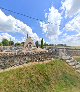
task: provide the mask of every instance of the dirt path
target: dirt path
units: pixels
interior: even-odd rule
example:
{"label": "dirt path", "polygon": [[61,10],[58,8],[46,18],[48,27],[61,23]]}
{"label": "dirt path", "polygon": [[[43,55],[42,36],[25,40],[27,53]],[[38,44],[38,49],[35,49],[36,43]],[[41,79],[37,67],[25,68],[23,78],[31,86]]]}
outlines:
{"label": "dirt path", "polygon": [[32,62],[25,64],[17,66],[14,66],[3,70],[3,69],[0,70],[0,74],[2,72],[8,71],[19,68],[25,67],[38,64],[45,64],[51,62],[51,60],[46,60],[48,61],[40,62]]}

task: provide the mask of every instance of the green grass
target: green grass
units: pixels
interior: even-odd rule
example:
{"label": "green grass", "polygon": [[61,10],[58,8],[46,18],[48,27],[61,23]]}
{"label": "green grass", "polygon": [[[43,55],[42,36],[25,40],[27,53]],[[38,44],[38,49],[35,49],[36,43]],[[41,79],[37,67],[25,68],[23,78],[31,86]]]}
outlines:
{"label": "green grass", "polygon": [[[74,49],[77,50],[77,49],[80,49],[80,46],[56,46],[56,48],[69,48],[74,50]],[[47,48],[50,48],[53,47],[54,48],[55,46],[46,46]],[[45,47],[45,46],[44,46]]]}
{"label": "green grass", "polygon": [[80,56],[74,56],[74,59],[78,61],[79,63],[80,61]]}
{"label": "green grass", "polygon": [[80,46],[71,46],[72,49],[80,49]]}
{"label": "green grass", "polygon": [[0,92],[80,92],[80,76],[77,72],[73,72],[75,71],[63,61],[59,60],[54,60],[56,61],[52,61],[46,64],[40,64],[28,66],[29,67],[19,68],[14,70],[6,71],[7,72],[0,73]]}

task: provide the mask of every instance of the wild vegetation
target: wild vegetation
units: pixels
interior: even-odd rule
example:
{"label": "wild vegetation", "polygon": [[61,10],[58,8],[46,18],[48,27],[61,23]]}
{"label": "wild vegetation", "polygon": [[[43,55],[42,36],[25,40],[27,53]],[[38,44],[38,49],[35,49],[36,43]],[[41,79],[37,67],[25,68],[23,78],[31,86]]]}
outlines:
{"label": "wild vegetation", "polygon": [[80,92],[80,75],[76,72],[69,66],[63,61],[61,60],[55,60],[50,62],[45,64],[46,63],[41,64],[33,65],[26,67],[16,69],[0,73],[0,92]]}

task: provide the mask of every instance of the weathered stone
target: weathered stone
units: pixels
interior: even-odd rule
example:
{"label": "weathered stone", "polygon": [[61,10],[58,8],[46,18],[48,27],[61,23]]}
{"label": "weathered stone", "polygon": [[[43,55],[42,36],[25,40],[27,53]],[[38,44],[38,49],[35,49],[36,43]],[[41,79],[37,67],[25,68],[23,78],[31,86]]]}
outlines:
{"label": "weathered stone", "polygon": [[17,54],[11,55],[12,54],[8,55],[7,54],[3,56],[4,55],[0,56],[0,68],[3,69],[14,66],[18,66],[23,64],[26,63],[31,62],[35,62],[33,61],[38,62],[47,60],[51,60],[55,57],[56,57],[55,53],[53,52],[42,52],[38,53],[25,53],[27,54],[21,53],[19,55],[19,53],[16,55]]}

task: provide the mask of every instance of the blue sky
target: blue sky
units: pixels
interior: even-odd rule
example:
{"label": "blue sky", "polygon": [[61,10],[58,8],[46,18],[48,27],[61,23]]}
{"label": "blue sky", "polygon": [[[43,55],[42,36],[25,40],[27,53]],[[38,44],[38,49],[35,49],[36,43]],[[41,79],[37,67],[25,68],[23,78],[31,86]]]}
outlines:
{"label": "blue sky", "polygon": [[[29,32],[30,36],[34,37],[37,40],[41,40],[39,39],[44,38],[45,41],[49,43],[53,43],[55,44],[62,43],[70,45],[76,45],[74,44],[80,45],[78,41],[80,40],[79,35],[78,37],[79,31],[76,31],[80,29],[80,27],[75,27],[75,25],[76,25],[74,21],[78,22],[80,24],[77,20],[80,19],[80,11],[79,13],[80,7],[78,7],[77,6],[77,2],[72,0],[71,1],[69,0],[33,0],[35,1],[31,0],[0,0],[0,7],[3,7],[10,10],[25,14],[26,15],[43,20],[42,22],[27,18],[26,17],[15,14],[1,9],[1,13],[2,15],[2,12],[7,16],[11,15],[8,20],[12,22],[13,24],[12,19],[13,16],[15,18],[14,21],[16,21],[15,19],[19,20],[21,21],[25,24],[30,27],[29,30],[33,29],[32,30],[32,32]],[[25,39],[26,35],[25,35],[21,32],[15,32],[14,30],[8,31],[4,31],[4,30],[2,27],[0,30],[0,37],[4,38],[5,36],[3,35],[7,34],[8,37],[5,38],[12,37],[13,40],[19,41],[23,41]],[[25,31],[24,28],[21,25],[19,21],[17,26],[22,27],[23,29],[18,29],[17,27],[17,30],[21,30]],[[52,22],[52,26],[51,23],[49,26],[48,22]],[[71,44],[70,40],[71,42],[73,38],[73,42]],[[73,9],[73,6],[75,6],[76,8]],[[79,4],[79,2],[80,0],[77,0]],[[9,27],[14,27],[12,25]],[[75,12],[73,14],[72,10],[73,11]],[[26,26],[27,30],[29,29]],[[27,34],[27,31],[24,33]],[[0,16],[2,18],[3,20],[2,16]],[[55,25],[56,22],[57,25]],[[46,18],[45,16],[46,13]],[[6,29],[5,25],[4,26]],[[3,23],[2,21],[1,23]],[[73,29],[72,27],[73,25]],[[10,28],[12,29],[14,28]],[[8,30],[10,30],[9,28]],[[68,8],[69,7],[71,8]],[[55,20],[55,23],[54,22]],[[74,39],[75,38],[77,39]]]}
{"label": "blue sky", "polygon": [[[44,20],[45,20],[44,17],[44,13],[45,15],[44,10],[48,10],[49,8],[49,6],[50,8],[52,4],[52,0],[47,0],[47,3],[46,0],[38,0],[40,1],[36,0],[33,1],[31,0],[26,1],[28,0],[1,0],[0,2],[0,6],[11,10],[25,14],[32,17],[38,18]],[[22,21],[28,25],[33,29],[33,32],[35,32],[41,37],[43,37],[42,34],[39,24],[39,21],[37,21],[24,17],[21,16],[13,13],[8,12],[4,10],[1,10],[7,15],[11,15],[18,19]],[[21,36],[18,34],[16,34],[16,36]],[[12,34],[13,36],[15,35],[13,34]]]}

